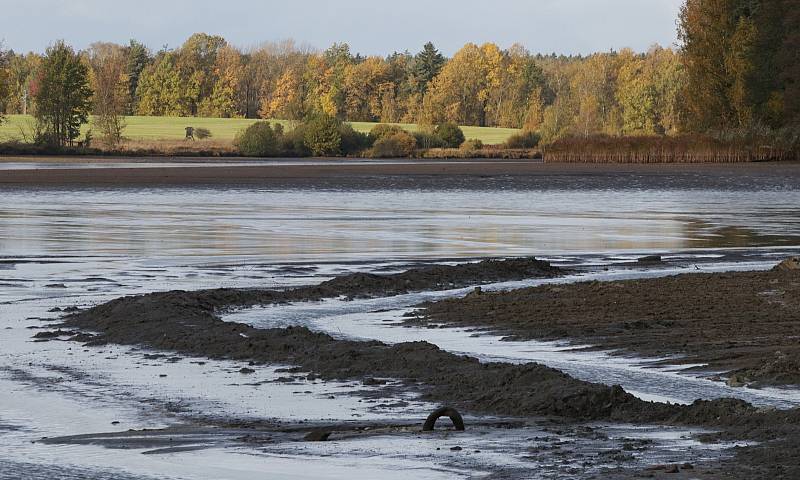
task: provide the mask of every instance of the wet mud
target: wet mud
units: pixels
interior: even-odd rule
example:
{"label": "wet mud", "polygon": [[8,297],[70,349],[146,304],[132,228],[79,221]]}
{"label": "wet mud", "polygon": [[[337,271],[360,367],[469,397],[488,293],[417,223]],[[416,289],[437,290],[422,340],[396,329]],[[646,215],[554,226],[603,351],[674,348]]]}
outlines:
{"label": "wet mud", "polygon": [[656,358],[669,357],[668,364],[708,364],[702,369],[721,373],[731,386],[800,385],[800,342],[797,335],[800,324],[800,271],[777,268],[767,272],[694,273],[661,278],[551,285],[476,295],[424,304],[407,319],[410,324],[443,324],[483,328],[519,340],[565,340],[602,349]]}
{"label": "wet mud", "polygon": [[[73,340],[97,345],[109,343],[146,346],[182,354],[250,362],[252,366],[277,363],[297,366],[292,371],[313,378],[370,382],[384,378],[399,379],[410,392],[418,392],[424,400],[455,407],[471,415],[487,414],[525,418],[554,416],[570,421],[601,420],[605,421],[703,426],[720,430],[717,438],[752,439],[768,443],[740,449],[735,462],[707,467],[707,478],[795,478],[800,474],[800,414],[797,410],[783,411],[762,410],[740,400],[695,401],[692,405],[676,405],[643,401],[619,387],[581,381],[552,368],[537,364],[482,363],[475,358],[448,353],[427,342],[388,344],[375,341],[342,340],[301,327],[263,329],[222,321],[218,313],[241,307],[346,296],[350,298],[393,295],[419,290],[443,289],[489,282],[560,275],[561,271],[534,258],[459,265],[423,267],[392,275],[354,274],[339,277],[316,286],[282,290],[247,290],[223,289],[192,292],[174,291],[121,298],[65,317],[60,334],[75,332]],[[796,314],[774,312],[785,308],[796,313],[798,280],[795,271],[679,276],[656,280],[654,285],[646,284],[649,280],[552,286],[494,294],[475,291],[464,299],[427,304],[424,319],[487,327],[487,320],[500,316],[512,322],[517,314],[512,309],[541,308],[544,302],[539,297],[510,300],[507,312],[495,304],[506,296],[537,294],[574,316],[586,310],[585,318],[598,318],[593,334],[612,323],[614,331],[626,332],[624,314],[655,323],[674,306],[677,313],[671,325],[661,325],[651,344],[674,337],[685,347],[693,344],[689,332],[669,328],[695,322],[695,328],[704,328],[692,315],[719,320],[705,329],[723,328],[734,321],[720,322],[732,315],[742,323],[747,314],[756,315],[756,320],[775,323],[767,331],[798,320]],[[762,298],[765,289],[782,292],[779,307]],[[731,341],[717,334],[711,344]],[[785,356],[797,353],[787,344]],[[606,307],[592,312],[594,302]],[[494,328],[507,328],[501,323],[489,323]],[[571,338],[568,330],[560,338]]]}

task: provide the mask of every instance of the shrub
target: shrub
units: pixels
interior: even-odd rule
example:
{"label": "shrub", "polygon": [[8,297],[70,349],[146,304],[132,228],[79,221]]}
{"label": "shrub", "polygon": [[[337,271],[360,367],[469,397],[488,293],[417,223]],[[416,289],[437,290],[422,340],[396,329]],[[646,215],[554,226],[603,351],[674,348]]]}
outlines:
{"label": "shrub", "polygon": [[433,133],[429,132],[416,132],[413,134],[419,148],[429,149],[434,148],[443,148],[448,145],[439,137]]}
{"label": "shrub", "polygon": [[415,152],[416,146],[416,140],[413,135],[404,131],[380,137],[374,144],[370,152],[373,157],[378,158],[386,158],[409,157]]}
{"label": "shrub", "polygon": [[371,144],[368,135],[357,131],[349,124],[344,123],[340,126],[339,131],[341,138],[341,150],[344,155],[356,154],[368,148]]}
{"label": "shrub", "polygon": [[467,152],[472,152],[483,148],[483,144],[481,140],[477,139],[471,139],[462,143],[460,147],[459,146],[460,150]]}
{"label": "shrub", "polygon": [[260,121],[251,125],[238,135],[234,142],[242,155],[256,157],[268,157],[278,155],[282,150],[282,128],[278,124],[274,130],[268,121]]}
{"label": "shrub", "polygon": [[300,123],[291,130],[282,135],[281,142],[281,148],[284,153],[288,155],[302,157],[312,155],[305,143],[305,124]]}
{"label": "shrub", "polygon": [[458,148],[465,140],[464,134],[460,127],[454,123],[448,122],[449,123],[444,123],[436,127],[434,134],[443,140],[448,148]]}
{"label": "shrub", "polygon": [[520,132],[509,137],[505,143],[505,147],[512,149],[535,148],[541,140],[541,135],[535,132],[529,131],[525,132]]}
{"label": "shrub", "polygon": [[312,118],[305,123],[303,130],[305,146],[309,149],[311,154],[315,156],[333,156],[341,153],[342,139],[340,131],[341,122],[332,116],[321,114]]}
{"label": "shrub", "polygon": [[373,145],[381,138],[405,132],[400,126],[388,124],[379,124],[372,128],[369,134],[369,144]]}
{"label": "shrub", "polygon": [[212,134],[210,130],[206,128],[200,127],[196,127],[198,128],[194,128],[193,134],[195,138],[200,139],[206,139],[212,137]]}

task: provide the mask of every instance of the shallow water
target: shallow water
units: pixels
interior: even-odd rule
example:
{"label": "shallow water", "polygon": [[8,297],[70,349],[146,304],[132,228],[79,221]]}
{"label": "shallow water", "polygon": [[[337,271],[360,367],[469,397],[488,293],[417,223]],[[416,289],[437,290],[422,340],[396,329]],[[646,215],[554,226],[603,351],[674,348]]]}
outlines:
{"label": "shallow water", "polygon": [[[510,431],[500,437],[480,432],[459,439],[460,444],[484,453],[453,457],[450,438],[381,438],[324,445],[279,444],[263,451],[217,448],[200,452],[141,456],[141,450],[107,450],[100,446],[31,444],[40,437],[158,427],[182,422],[182,412],[276,419],[418,419],[432,407],[413,398],[401,398],[406,406],[384,409],[345,394],[357,386],[352,383],[285,384],[270,382],[282,374],[270,369],[259,370],[253,378],[243,379],[236,364],[185,358],[174,363],[146,358],[146,352],[124,347],[85,348],[64,342],[32,343],[31,336],[57,314],[46,310],[74,305],[91,305],[123,295],[178,288],[261,287],[309,284],[351,270],[396,270],[413,260],[537,254],[563,265],[627,264],[645,252],[659,252],[685,266],[714,263],[720,268],[760,268],[800,249],[800,188],[644,189],[581,189],[582,177],[567,179],[569,188],[496,188],[344,190],[232,188],[96,189],[0,189],[0,451],[0,478],[263,478],[266,470],[278,478],[399,478],[412,468],[416,478],[462,478],[510,464],[527,472],[553,467],[543,478],[571,478],[568,465],[545,453],[531,461],[524,439],[538,436],[535,430]],[[600,355],[589,358],[569,355],[556,345],[499,342],[493,337],[472,337],[470,332],[404,329],[383,320],[397,321],[392,313],[368,314],[373,309],[389,307],[398,310],[438,293],[361,303],[325,302],[250,314],[262,321],[301,323],[342,335],[387,340],[424,339],[489,360],[548,362],[579,377],[624,384],[643,397],[687,401],[692,395],[714,397],[725,392],[702,381],[685,381],[672,371],[652,373],[629,360]],[[654,449],[636,456],[628,465],[682,461],[691,447],[695,459],[712,454],[685,436],[691,433],[672,428]],[[784,407],[796,403],[795,392],[754,392],[748,400]],[[605,426],[622,436],[658,436],[660,429],[644,432],[628,426]],[[593,455],[612,444],[582,446]],[[616,465],[613,459],[591,468]]]}
{"label": "shallow water", "polygon": [[182,188],[178,189],[0,190],[0,257],[67,256],[123,256],[138,259],[171,259],[180,263],[231,261],[306,262],[376,261],[388,259],[428,258],[571,253],[800,245],[800,189],[752,190],[491,190],[294,190]]}

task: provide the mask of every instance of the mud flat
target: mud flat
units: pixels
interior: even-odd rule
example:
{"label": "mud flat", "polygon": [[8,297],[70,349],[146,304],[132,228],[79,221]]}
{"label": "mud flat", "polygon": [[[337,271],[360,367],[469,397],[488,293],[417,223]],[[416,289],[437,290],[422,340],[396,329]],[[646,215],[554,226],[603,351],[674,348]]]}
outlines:
{"label": "mud flat", "polygon": [[[518,161],[497,159],[429,161],[365,161],[348,163],[334,159],[318,159],[303,163],[286,163],[273,159],[261,165],[168,165],[176,159],[119,158],[114,161],[140,165],[121,168],[108,168],[92,159],[83,159],[76,157],[69,162],[97,163],[89,166],[56,168],[23,168],[4,170],[0,176],[0,186],[169,186],[192,185],[265,185],[277,187],[374,188],[489,188],[497,184],[518,188],[639,188],[658,187],[685,188],[730,188],[736,186],[748,188],[794,188],[800,173],[800,163],[791,162],[724,164],[650,164],[646,165],[542,163],[528,160]],[[26,161],[57,163],[44,157],[25,157]],[[19,157],[1,157],[0,161],[19,162]],[[231,159],[214,159],[218,164]]]}
{"label": "mud flat", "polygon": [[800,385],[800,271],[776,270],[763,272],[695,273],[660,278],[550,285],[476,295],[424,304],[407,322],[414,324],[442,324],[485,328],[513,339],[566,340],[603,349],[656,358],[669,357],[669,364],[705,364],[702,370],[714,372],[726,377],[730,385],[773,386]]}
{"label": "mud flat", "polygon": [[[408,391],[421,393],[423,399],[459,407],[468,413],[523,417],[557,416],[568,421],[598,420],[704,426],[719,429],[719,438],[759,440],[767,443],[740,449],[734,462],[705,466],[702,475],[708,478],[796,478],[800,473],[800,411],[760,410],[740,400],[697,401],[687,406],[642,401],[621,388],[577,380],[555,369],[536,364],[481,363],[477,359],[446,352],[425,341],[390,345],[375,341],[342,340],[300,327],[265,329],[221,321],[218,313],[238,307],[302,301],[344,296],[352,298],[394,295],[411,291],[448,288],[486,282],[559,275],[561,271],[533,258],[446,266],[424,267],[393,275],[351,274],[314,286],[283,290],[244,290],[226,289],[191,292],[177,291],[125,297],[65,317],[59,336],[91,344],[135,344],[184,354],[252,362],[254,368],[262,364],[276,363],[297,365],[291,373],[332,380],[355,379],[371,385],[389,379],[399,379]],[[733,298],[763,288],[790,292],[786,298],[796,300],[797,276],[792,272],[772,272],[763,274],[685,275],[657,281],[674,281],[675,298],[689,313],[713,310],[722,302],[713,292],[716,279],[729,279],[719,296],[728,297],[731,312],[745,307]],[[465,320],[472,301],[478,309],[469,324],[486,327],[484,318],[493,318],[481,303],[490,297],[516,294],[472,294],[465,299],[428,305],[428,320],[447,320],[434,312],[461,312]],[[576,308],[609,294],[589,290],[564,298],[564,308],[581,299]],[[660,288],[655,288],[649,303],[668,305]],[[773,312],[786,306],[766,302],[761,306]],[[596,284],[544,288],[599,288]],[[609,288],[623,290],[625,282],[613,282]],[[707,285],[707,296],[691,295]],[[630,297],[642,297],[650,290],[636,291]],[[688,344],[688,339],[676,330],[675,334]],[[783,322],[791,323],[793,316],[783,318]],[[618,297],[615,306],[628,297]]]}

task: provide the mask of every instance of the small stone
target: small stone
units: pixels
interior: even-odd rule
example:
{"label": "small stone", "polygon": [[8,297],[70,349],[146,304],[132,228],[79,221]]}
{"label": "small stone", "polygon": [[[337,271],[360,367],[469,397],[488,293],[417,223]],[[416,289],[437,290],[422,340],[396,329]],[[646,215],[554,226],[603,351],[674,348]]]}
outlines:
{"label": "small stone", "polygon": [[250,368],[244,367],[239,370],[239,373],[244,374],[251,374],[255,373],[255,370]]}

